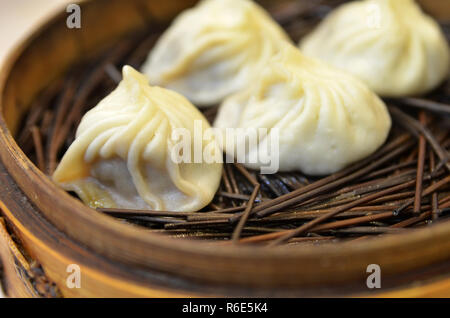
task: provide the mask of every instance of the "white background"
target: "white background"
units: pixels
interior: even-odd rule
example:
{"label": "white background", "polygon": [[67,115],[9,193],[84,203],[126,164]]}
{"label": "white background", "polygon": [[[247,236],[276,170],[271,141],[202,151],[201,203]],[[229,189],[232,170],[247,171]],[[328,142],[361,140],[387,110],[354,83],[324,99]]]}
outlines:
{"label": "white background", "polygon": [[[29,34],[30,30],[50,15],[56,10],[63,10],[68,3],[76,2],[77,1],[61,0],[0,0],[0,68],[8,53],[18,42]],[[0,285],[0,298],[4,297]]]}

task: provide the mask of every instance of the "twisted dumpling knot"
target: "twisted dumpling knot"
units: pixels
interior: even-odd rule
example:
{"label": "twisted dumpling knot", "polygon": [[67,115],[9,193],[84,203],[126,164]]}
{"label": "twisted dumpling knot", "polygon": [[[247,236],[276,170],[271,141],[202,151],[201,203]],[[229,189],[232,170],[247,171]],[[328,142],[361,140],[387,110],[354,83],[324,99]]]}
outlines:
{"label": "twisted dumpling knot", "polygon": [[169,28],[162,36],[150,54],[147,61],[143,67],[143,72],[148,75],[152,84],[163,86],[174,90],[182,94],[198,106],[208,106],[218,103],[231,94],[245,87],[258,72],[263,65],[273,54],[277,52],[282,42],[289,41],[288,37],[284,32],[261,7],[252,1],[246,0],[204,0],[197,6],[180,14]]}
{"label": "twisted dumpling knot", "polygon": [[[207,205],[212,199],[219,185],[222,167],[221,163],[204,163],[174,162],[172,154],[177,143],[172,139],[172,133],[179,128],[193,134],[195,122],[200,123],[201,130],[209,128],[209,124],[200,112],[187,100],[179,94],[162,88],[149,86],[146,77],[126,65],[123,70],[123,79],[117,88],[84,116],[77,130],[76,139],[67,151],[53,176],[54,180],[67,190],[75,191],[89,206],[96,207],[148,208],[156,210],[195,211]],[[200,145],[202,150],[216,140],[201,140]]]}
{"label": "twisted dumpling knot", "polygon": [[414,0],[366,0],[352,2],[343,5],[334,11],[310,34],[303,39],[300,44],[300,49],[307,55],[322,59],[357,76],[368,84],[370,88],[380,95],[388,97],[397,97],[424,94],[434,89],[444,80],[448,78],[450,62],[449,48],[445,37],[436,22],[430,17],[423,13]]}
{"label": "twisted dumpling knot", "polygon": [[[231,128],[264,128],[269,130],[267,137],[258,144],[246,148],[248,153],[257,152],[256,147],[264,147],[267,141],[275,131],[279,136],[279,166],[281,171],[300,170],[307,174],[320,175],[336,172],[346,166],[371,154],[385,142],[391,128],[391,120],[385,105],[364,83],[355,77],[319,61],[305,56],[298,49],[287,43],[282,51],[271,59],[260,73],[258,80],[250,87],[226,99],[220,108],[214,126],[221,129]],[[223,141],[227,152],[236,153],[236,149],[243,146],[235,139]],[[246,164],[249,168],[261,168],[262,162]]]}

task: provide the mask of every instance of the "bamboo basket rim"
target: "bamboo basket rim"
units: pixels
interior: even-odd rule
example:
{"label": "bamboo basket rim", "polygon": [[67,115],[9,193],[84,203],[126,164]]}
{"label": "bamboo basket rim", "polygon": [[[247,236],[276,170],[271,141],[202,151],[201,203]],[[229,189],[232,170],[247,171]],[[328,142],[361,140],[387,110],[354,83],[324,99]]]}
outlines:
{"label": "bamboo basket rim", "polygon": [[[386,253],[390,255],[402,253],[419,246],[428,246],[424,253],[416,257],[415,261],[427,254],[434,261],[442,261],[450,255],[432,247],[437,242],[450,242],[450,222],[443,222],[407,233],[384,236],[356,242],[326,243],[320,246],[306,246],[299,250],[288,246],[272,248],[241,245],[219,246],[210,243],[176,239],[125,224],[90,208],[71,196],[55,184],[35,166],[19,147],[7,126],[3,113],[4,103],[4,94],[12,73],[21,56],[32,47],[34,41],[44,34],[64,14],[58,11],[45,21],[29,36],[13,49],[9,53],[0,72],[0,150],[0,158],[10,174],[21,189],[33,202],[50,222],[73,239],[102,254],[123,262],[150,268],[156,266],[168,270],[175,270],[177,263],[184,259],[189,258],[192,264],[185,264],[181,274],[198,277],[206,267],[196,262],[195,258],[208,259],[213,265],[221,263],[231,265],[231,271],[240,271],[235,265],[261,266],[269,274],[275,263],[282,273],[284,267],[290,268],[285,275],[290,275],[292,268],[303,262],[322,264],[333,261],[343,264],[354,262],[355,268],[367,263],[367,259],[377,260],[379,255]],[[383,256],[383,261],[393,266],[406,262],[412,262],[407,256],[403,261],[400,256],[390,262]],[[80,0],[75,3],[85,6],[97,1],[91,0]],[[55,206],[49,207],[41,198],[54,200]],[[66,220],[77,220],[76,224],[69,225]],[[131,245],[137,248],[133,252],[127,248]],[[230,274],[229,270],[224,270],[224,274]],[[253,274],[249,269],[246,274]]]}

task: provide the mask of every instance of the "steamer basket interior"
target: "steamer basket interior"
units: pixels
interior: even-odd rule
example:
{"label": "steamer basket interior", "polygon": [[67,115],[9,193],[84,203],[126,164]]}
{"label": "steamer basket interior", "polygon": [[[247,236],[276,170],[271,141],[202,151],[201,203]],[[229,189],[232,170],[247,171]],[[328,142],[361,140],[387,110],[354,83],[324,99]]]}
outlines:
{"label": "steamer basket interior", "polygon": [[[143,30],[166,27],[177,13],[193,5],[197,1],[111,0],[89,0],[80,2],[83,14],[83,27],[79,31],[66,28],[66,14],[62,13],[52,18],[12,53],[0,72],[0,157],[2,164],[3,182],[9,182],[12,195],[0,195],[1,210],[10,230],[15,235],[17,244],[22,245],[32,258],[38,260],[47,275],[60,289],[64,296],[180,296],[187,295],[266,296],[339,295],[366,294],[366,269],[369,264],[379,264],[383,270],[384,291],[408,287],[409,283],[419,278],[431,281],[444,277],[448,282],[450,254],[450,222],[443,222],[403,234],[388,235],[363,241],[310,245],[299,248],[288,247],[266,248],[243,245],[212,245],[206,242],[176,239],[152,233],[142,228],[130,225],[91,209],[59,188],[27,157],[14,138],[19,132],[22,119],[35,106],[34,101],[42,90],[62,78],[71,67],[96,56],[107,48]],[[69,261],[77,262],[89,273],[84,294],[65,288],[65,268]],[[434,1],[425,4],[432,12],[436,6]],[[52,240],[51,235],[62,240],[58,244]],[[262,1],[267,7],[274,1]],[[124,291],[123,286],[128,286],[129,291]]]}

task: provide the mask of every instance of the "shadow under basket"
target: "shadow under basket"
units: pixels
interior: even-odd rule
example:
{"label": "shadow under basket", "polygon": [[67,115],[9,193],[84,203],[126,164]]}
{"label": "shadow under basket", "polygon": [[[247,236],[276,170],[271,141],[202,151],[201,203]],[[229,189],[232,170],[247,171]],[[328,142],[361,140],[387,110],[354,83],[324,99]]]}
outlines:
{"label": "shadow under basket", "polygon": [[[442,165],[437,179],[423,184],[425,195],[422,202],[422,213],[375,227],[376,219],[367,218],[363,224],[337,219],[328,232],[294,238],[290,244],[269,247],[263,244],[234,244],[226,240],[213,241],[178,237],[91,209],[53,183],[48,175],[72,139],[75,123],[87,109],[80,108],[86,104],[91,107],[114,87],[118,69],[124,62],[139,67],[157,37],[183,9],[194,5],[195,1],[113,0],[81,1],[82,29],[69,29],[66,25],[67,13],[58,14],[41,27],[11,54],[0,74],[0,210],[0,252],[3,284],[8,295],[14,297],[92,297],[282,296],[450,296],[450,223],[445,215],[435,216],[433,200],[441,205],[440,210],[448,209],[449,187],[445,181],[449,174],[447,165]],[[411,160],[405,165],[388,162],[367,174],[385,176],[405,168],[413,169],[414,180],[406,179],[394,186],[409,184],[401,191],[413,192],[408,198],[398,194],[398,200],[414,199],[418,166],[425,161],[426,170],[439,163],[439,155],[435,155],[436,148],[448,156],[448,126],[429,127],[434,136],[428,136],[412,124],[420,134],[405,134],[405,127],[394,128],[391,152]],[[260,1],[296,41],[340,1],[282,1]],[[448,82],[431,95],[421,99],[391,100],[394,120],[406,123],[418,114],[413,106],[421,108],[427,118],[434,123],[440,120],[439,111],[448,111],[449,87]],[[68,111],[61,119],[73,118],[70,126],[60,121],[56,148],[46,138],[45,126],[55,127],[58,118],[57,111],[45,113],[47,105],[62,105],[72,78],[81,78],[79,71],[90,67],[91,71],[78,88],[78,100],[66,102]],[[318,193],[310,199],[325,198],[368,180],[367,175]],[[371,263],[381,267],[382,288],[372,290],[367,287],[368,267]],[[237,206],[248,193],[235,193],[220,201]],[[449,30],[446,18],[441,7],[438,11],[445,30]],[[419,146],[420,140],[430,145],[425,158]],[[421,1],[432,12],[439,1]],[[350,226],[364,224],[364,235],[353,235],[363,229]],[[321,181],[309,179],[298,189]],[[102,84],[95,92],[90,91],[93,82]],[[80,286],[73,279],[79,270]],[[271,191],[263,188],[264,180],[259,178],[262,191]],[[440,138],[438,145],[433,148],[432,141]],[[375,188],[360,195],[372,195]],[[367,210],[360,218],[373,215]],[[213,116],[213,111],[205,111],[206,116]],[[368,224],[376,230],[369,234]],[[394,213],[397,207],[383,212]]]}

